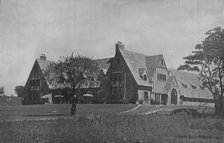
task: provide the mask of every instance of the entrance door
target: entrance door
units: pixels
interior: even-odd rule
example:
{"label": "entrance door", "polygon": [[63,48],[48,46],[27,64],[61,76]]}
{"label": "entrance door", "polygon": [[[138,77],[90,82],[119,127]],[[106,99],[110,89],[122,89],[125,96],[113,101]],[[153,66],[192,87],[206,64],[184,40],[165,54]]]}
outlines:
{"label": "entrance door", "polygon": [[167,103],[168,95],[166,94],[162,94],[161,97],[161,104],[166,105],[167,105]]}
{"label": "entrance door", "polygon": [[148,94],[148,92],[144,92],[144,102],[147,103],[148,103],[149,99]]}
{"label": "entrance door", "polygon": [[171,93],[171,104],[177,104],[177,93],[176,89],[173,89]]}

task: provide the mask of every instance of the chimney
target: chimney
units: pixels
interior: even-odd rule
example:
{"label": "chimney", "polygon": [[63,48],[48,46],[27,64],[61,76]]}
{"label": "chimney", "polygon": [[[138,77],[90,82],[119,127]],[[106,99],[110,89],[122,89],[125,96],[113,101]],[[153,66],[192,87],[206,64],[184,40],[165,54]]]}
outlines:
{"label": "chimney", "polygon": [[116,50],[120,48],[120,49],[124,49],[124,44],[122,42],[118,41],[116,44]]}
{"label": "chimney", "polygon": [[41,60],[46,60],[46,55],[45,54],[41,54],[40,57]]}

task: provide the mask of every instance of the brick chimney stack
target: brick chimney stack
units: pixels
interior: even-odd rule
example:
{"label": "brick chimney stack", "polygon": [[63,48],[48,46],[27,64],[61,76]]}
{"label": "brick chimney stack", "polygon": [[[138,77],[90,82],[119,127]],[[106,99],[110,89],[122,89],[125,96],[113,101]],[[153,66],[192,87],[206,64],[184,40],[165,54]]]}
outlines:
{"label": "brick chimney stack", "polygon": [[116,49],[121,48],[119,49],[124,49],[124,44],[122,42],[118,41],[116,44]]}
{"label": "brick chimney stack", "polygon": [[41,54],[40,57],[41,60],[46,60],[46,55],[45,54]]}

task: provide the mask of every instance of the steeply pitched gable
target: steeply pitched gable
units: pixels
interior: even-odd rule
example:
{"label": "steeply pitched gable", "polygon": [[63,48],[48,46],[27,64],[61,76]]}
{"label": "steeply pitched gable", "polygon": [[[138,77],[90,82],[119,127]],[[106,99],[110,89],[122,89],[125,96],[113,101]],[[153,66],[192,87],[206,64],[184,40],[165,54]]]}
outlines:
{"label": "steeply pitched gable", "polygon": [[157,67],[160,67],[167,68],[165,62],[163,55],[156,55],[152,56],[146,56],[146,64],[148,72],[148,76],[150,79],[151,80]]}
{"label": "steeply pitched gable", "polygon": [[170,76],[167,80],[166,85],[165,85],[163,90],[163,94],[167,94],[171,89],[172,88],[175,81],[175,76]]}
{"label": "steeply pitched gable", "polygon": [[147,81],[143,80],[140,76],[139,69],[147,69],[146,65],[145,56],[144,54],[141,54],[130,51],[120,48],[118,48],[118,49],[125,61],[134,78],[138,85],[147,86],[153,86]]}
{"label": "steeply pitched gable", "polygon": [[40,59],[36,59],[36,60],[40,67],[42,72],[47,69],[47,67],[51,64],[49,63],[53,63],[53,61],[51,61]]}

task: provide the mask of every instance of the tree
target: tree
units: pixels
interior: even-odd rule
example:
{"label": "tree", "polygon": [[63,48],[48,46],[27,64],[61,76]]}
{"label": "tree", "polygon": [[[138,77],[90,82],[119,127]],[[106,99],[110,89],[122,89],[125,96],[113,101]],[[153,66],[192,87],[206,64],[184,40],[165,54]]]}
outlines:
{"label": "tree", "polygon": [[216,114],[221,116],[224,117],[223,98],[224,86],[224,31],[221,27],[217,27],[217,28],[212,29],[205,33],[206,37],[200,44],[196,45],[195,50],[196,51],[192,51],[192,55],[182,58],[185,60],[185,64],[180,66],[177,70],[183,70],[199,72],[199,76],[200,78],[203,82],[203,86],[207,87],[213,95],[215,103],[215,110]]}
{"label": "tree", "polygon": [[4,86],[0,87],[0,94],[4,94],[5,92],[4,91],[4,87],[2,87]]}
{"label": "tree", "polygon": [[15,92],[18,96],[19,97],[23,97],[22,91],[23,93],[24,86],[20,85],[19,85],[17,86],[16,86],[14,90]]}
{"label": "tree", "polygon": [[60,87],[68,89],[71,89],[72,93],[73,94],[77,94],[75,95],[80,96],[79,93],[80,89],[86,87],[96,87],[100,85],[100,80],[99,82],[98,78],[101,72],[97,64],[91,59],[87,57],[78,55],[79,56],[73,56],[73,53],[71,56],[63,57],[55,63],[51,63],[44,72],[44,76],[46,80],[52,87],[56,88]]}

